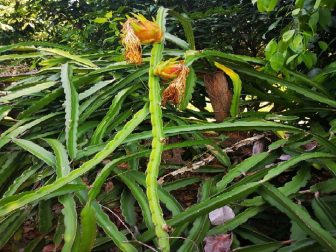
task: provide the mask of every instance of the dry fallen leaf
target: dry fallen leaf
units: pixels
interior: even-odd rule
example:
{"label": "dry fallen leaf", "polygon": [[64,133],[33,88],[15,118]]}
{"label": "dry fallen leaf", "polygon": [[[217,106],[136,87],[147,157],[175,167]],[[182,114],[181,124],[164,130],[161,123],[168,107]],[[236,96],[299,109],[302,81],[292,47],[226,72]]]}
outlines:
{"label": "dry fallen leaf", "polygon": [[208,74],[204,76],[204,80],[206,91],[210,99],[214,112],[215,118],[217,122],[221,122],[230,115],[230,109],[232,97],[231,89],[230,91],[227,80],[223,72],[217,72],[213,74]]}
{"label": "dry fallen leaf", "polygon": [[55,244],[49,244],[45,246],[44,246],[42,250],[42,252],[53,252],[57,251],[57,248]]}
{"label": "dry fallen leaf", "polygon": [[209,236],[205,237],[205,243],[204,252],[229,252],[231,247],[232,241],[232,235],[230,234],[223,234],[219,235]]}

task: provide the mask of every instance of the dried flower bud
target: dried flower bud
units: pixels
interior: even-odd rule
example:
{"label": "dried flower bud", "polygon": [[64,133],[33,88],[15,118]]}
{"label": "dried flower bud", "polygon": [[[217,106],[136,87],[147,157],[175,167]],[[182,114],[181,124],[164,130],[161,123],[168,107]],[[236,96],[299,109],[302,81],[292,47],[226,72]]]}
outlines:
{"label": "dried flower bud", "polygon": [[232,234],[218,234],[220,235],[206,236],[204,240],[205,241],[204,252],[227,252],[231,251],[232,239]]}
{"label": "dried flower bud", "polygon": [[131,26],[132,18],[130,18],[123,24],[121,36],[122,36],[122,43],[125,49],[125,57],[127,62],[137,64],[141,64],[142,62],[142,52],[140,39],[136,36]]}
{"label": "dried flower bud", "polygon": [[132,15],[136,18],[131,19],[130,25],[131,25],[135,34],[139,39],[141,43],[142,44],[146,44],[157,43],[161,42],[163,33],[162,32],[159,26],[159,25],[154,22],[147,20],[143,15],[139,14],[134,14]]}
{"label": "dried flower bud", "polygon": [[180,104],[184,95],[186,86],[186,80],[189,72],[189,68],[185,65],[181,63],[181,68],[182,68],[178,75],[169,85],[163,92],[162,97],[162,104],[164,105],[169,101],[176,105]]}
{"label": "dried flower bud", "polygon": [[143,15],[139,14],[133,14],[134,18],[128,17],[126,21],[123,25],[121,35],[122,39],[122,43],[125,49],[125,57],[127,62],[137,64],[142,64],[142,51],[141,44],[147,44],[161,42],[162,38],[162,32],[159,26],[154,22],[147,20]]}
{"label": "dried flower bud", "polygon": [[175,60],[178,58],[173,58],[166,61],[160,62],[156,67],[155,71],[155,75],[156,75],[165,80],[167,80],[177,78],[177,77],[183,68],[183,61],[179,61]]}

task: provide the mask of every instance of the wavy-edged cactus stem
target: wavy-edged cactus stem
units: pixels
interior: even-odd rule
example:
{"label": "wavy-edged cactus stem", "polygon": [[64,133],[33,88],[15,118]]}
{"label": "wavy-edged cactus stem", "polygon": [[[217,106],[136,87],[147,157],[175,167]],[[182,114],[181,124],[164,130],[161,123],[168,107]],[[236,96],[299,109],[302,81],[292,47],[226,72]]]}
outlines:
{"label": "wavy-edged cactus stem", "polygon": [[147,117],[148,113],[148,108],[147,103],[143,109],[139,110],[133,117],[130,121],[128,121],[125,125],[114,137],[114,138],[105,145],[104,149],[99,152],[91,159],[82,164],[79,168],[73,170],[67,175],[63,177],[59,178],[52,183],[41,187],[37,190],[32,191],[21,194],[14,198],[7,199],[6,197],[1,200],[6,199],[5,202],[0,203],[0,218],[5,215],[28,204],[41,199],[46,196],[54,192],[91,170],[98,164],[104,160],[108,156],[117,148],[121,145],[124,141],[143,120]]}
{"label": "wavy-edged cactus stem", "polygon": [[[157,65],[162,59],[163,43],[154,44],[151,54],[149,73],[149,90],[150,110],[152,129],[152,149],[147,167],[146,184],[146,192],[148,199],[153,223],[155,227],[155,232],[160,250],[165,252],[170,251],[169,240],[169,236],[166,230],[168,226],[165,222],[159,202],[158,189],[158,184],[157,180],[163,147],[164,138],[161,105],[161,100],[159,78],[154,75],[154,71]],[[166,12],[164,8],[159,8],[157,15],[157,22],[164,34],[165,26],[165,18]]]}

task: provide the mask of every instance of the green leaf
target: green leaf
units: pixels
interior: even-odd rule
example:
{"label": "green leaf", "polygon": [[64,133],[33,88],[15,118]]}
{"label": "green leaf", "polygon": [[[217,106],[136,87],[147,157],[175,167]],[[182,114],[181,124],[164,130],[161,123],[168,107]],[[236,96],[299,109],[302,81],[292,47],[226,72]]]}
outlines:
{"label": "green leaf", "polygon": [[304,251],[323,251],[323,249],[316,241],[311,239],[312,238],[308,238],[304,239],[296,241],[288,246],[283,247],[278,250],[278,252],[286,252],[291,251],[295,252]]}
{"label": "green leaf", "polygon": [[114,79],[112,80],[101,81],[97,83],[88,89],[81,93],[80,93],[78,97],[80,101],[94,94],[113,82],[114,82]]}
{"label": "green leaf", "polygon": [[327,50],[329,47],[329,46],[326,42],[322,41],[319,41],[318,44],[320,48],[323,52]]}
{"label": "green leaf", "polygon": [[66,142],[69,155],[71,159],[75,158],[77,150],[77,133],[79,114],[79,106],[78,95],[73,83],[71,79],[71,75],[72,75],[70,66],[68,64],[64,64],[61,68],[61,74],[62,86],[64,90],[65,96],[65,126]]}
{"label": "green leaf", "polygon": [[308,51],[306,52],[302,55],[302,58],[307,68],[310,69],[315,65],[317,61],[317,57],[316,54],[315,54],[311,52]]}
{"label": "green leaf", "polygon": [[324,8],[319,8],[319,23],[322,27],[322,28],[326,29],[331,23],[332,20],[331,11],[330,9],[323,7]]}
{"label": "green leaf", "polygon": [[93,22],[100,24],[106,23],[108,20],[107,16],[106,18],[102,17],[104,18],[100,17],[101,18],[98,17],[94,19]]}
{"label": "green leaf", "polygon": [[303,231],[295,221],[291,220],[290,238],[292,240],[297,240],[295,241],[301,240],[307,238],[307,234]]}
{"label": "green leaf", "polygon": [[[199,216],[206,214],[215,209],[239,199],[243,198],[250,194],[256,190],[260,184],[257,182],[253,182],[238,187],[228,192],[222,193],[217,196],[203,201],[197,204],[190,207],[183,212],[175,216],[171,219],[167,221],[167,224],[173,226],[177,226],[188,221],[193,220]],[[142,235],[141,238],[142,241],[147,241],[153,237],[153,230],[149,230]]]}
{"label": "green leaf", "polygon": [[[296,173],[298,174],[294,176],[291,181],[287,182],[286,184],[279,188],[278,189],[287,196],[289,196],[293,194],[298,192],[300,188],[305,186],[311,177],[309,169],[302,168]],[[263,200],[261,196],[257,196],[251,199],[247,199],[242,202],[241,205],[246,206],[259,206],[266,202],[263,201]]]}
{"label": "green leaf", "polygon": [[336,191],[336,178],[332,178],[315,184],[311,186],[309,190],[312,192],[318,192],[323,194],[328,193],[330,193]]}
{"label": "green leaf", "polygon": [[18,211],[9,216],[3,221],[0,224],[0,249],[4,247],[12,236],[14,235],[17,230],[21,227],[28,216],[30,211],[29,209],[25,209],[25,210]]}
{"label": "green leaf", "polygon": [[295,34],[295,30],[290,30],[286,31],[282,36],[282,40],[285,42],[288,42],[293,36]]}
{"label": "green leaf", "polygon": [[80,244],[80,252],[90,252],[93,248],[96,237],[96,220],[95,211],[91,204],[87,204],[83,209],[81,213],[81,223]]}
{"label": "green leaf", "polygon": [[208,236],[226,233],[233,230],[239,226],[246,222],[251,218],[252,218],[265,209],[264,207],[250,207],[245,210],[237,215],[232,219],[228,221],[221,225],[216,226],[209,230],[207,234]]}
{"label": "green leaf", "polygon": [[11,106],[7,106],[3,105],[0,107],[0,123],[2,119],[6,116],[7,116],[10,111],[11,111],[12,107]]}
{"label": "green leaf", "polygon": [[217,191],[221,191],[226,188],[227,185],[237,177],[240,176],[256,166],[256,165],[269,156],[269,152],[263,152],[258,154],[257,154],[250,157],[246,159],[234,167],[229,170],[227,174],[225,174],[221,180],[216,184],[217,190]]}
{"label": "green leaf", "polygon": [[291,167],[296,165],[300,162],[315,158],[332,158],[335,156],[328,153],[317,152],[313,152],[311,153],[306,153],[293,157],[287,161],[281,163],[269,171],[265,177],[264,176],[263,181],[268,181],[276,176],[277,176],[283,172]]}
{"label": "green leaf", "polygon": [[[129,241],[126,236],[123,232],[119,231],[115,224],[110,220],[109,215],[108,215],[103,211],[101,206],[94,200],[90,203],[90,199],[87,199],[86,193],[82,191],[83,192],[77,192],[76,195],[82,204],[88,203],[88,200],[94,211],[96,217],[96,221],[99,226],[103,229],[106,234],[114,243],[121,251],[128,252],[136,252],[137,250]],[[84,183],[81,180],[77,179],[76,182],[82,184]],[[110,209],[108,208],[104,208],[108,210]]]}
{"label": "green leaf", "polygon": [[[43,116],[26,124],[23,123],[27,122],[24,120],[19,121],[17,124],[18,127],[9,132],[7,131],[1,134],[0,139],[0,148],[1,148],[9,142],[13,138],[15,138],[22,134],[28,130],[31,130],[31,128],[53,117],[57,115],[59,113],[50,113],[50,114]],[[25,125],[21,125],[23,126],[20,125],[23,124]]]}
{"label": "green leaf", "polygon": [[166,40],[171,42],[175,44],[181,48],[185,50],[189,49],[190,47],[190,45],[185,41],[181,39],[174,35],[167,32],[165,34],[165,38]]}
{"label": "green leaf", "polygon": [[33,41],[28,42],[21,42],[5,46],[0,47],[0,52],[3,52],[17,49],[22,48],[24,48],[24,50],[31,50],[35,51],[37,49],[32,46],[43,46],[50,47],[61,48],[65,50],[70,50],[70,47],[54,43],[39,41]]}
{"label": "green leaf", "polygon": [[[162,112],[160,104],[161,102],[161,92],[159,78],[153,74],[156,67],[162,59],[163,55],[164,46],[163,42],[153,45],[151,52],[149,74],[148,80],[149,94],[149,102],[150,116],[152,128],[152,149],[146,171],[146,193],[148,200],[152,221],[155,227],[155,232],[158,242],[159,249],[164,252],[170,251],[169,236],[166,229],[165,230],[166,223],[163,217],[163,213],[159,202],[158,187],[158,182],[157,182],[163,147],[163,141],[164,137],[163,128]],[[165,31],[166,27],[165,27],[167,10],[162,7],[160,7],[157,13],[156,21],[163,32]]]}
{"label": "green leaf", "polygon": [[336,101],[332,99],[327,98],[326,96],[319,93],[320,92],[315,92],[313,91],[309,88],[302,87],[290,82],[265,73],[263,73],[254,69],[247,68],[243,66],[239,66],[229,65],[237,71],[257,78],[260,79],[273,83],[277,83],[287,87],[289,89],[318,102],[324,103],[334,107],[336,107]]}
{"label": "green leaf", "polygon": [[113,14],[113,13],[111,10],[109,13],[108,11],[105,15],[105,17],[109,19],[112,18]]}
{"label": "green leaf", "polygon": [[262,12],[270,12],[274,10],[278,2],[278,0],[257,0],[257,6],[259,11]]}
{"label": "green leaf", "polygon": [[[67,175],[63,177],[58,179],[54,182],[48,185],[43,186],[37,190],[26,193],[18,196],[18,197],[6,200],[6,202],[0,205],[0,217],[5,215],[25,205],[51,195],[64,187],[74,180],[87,172],[92,169],[114,151],[137,126],[145,119],[148,114],[148,108],[146,105],[144,108],[134,115],[133,119],[126,123],[123,129],[118,132],[114,138],[110,142],[106,144],[104,149],[98,153],[91,159],[82,164],[80,167],[72,171]],[[50,117],[52,115],[47,115]]]}
{"label": "green leaf", "polygon": [[323,198],[316,198],[312,200],[312,207],[314,211],[315,216],[316,216],[323,227],[327,230],[331,232],[336,229],[336,216],[333,207],[326,202]]}
{"label": "green leaf", "polygon": [[[0,167],[0,188],[3,189],[6,181],[10,178],[13,173],[17,171],[20,167],[20,163],[17,162],[18,158],[22,157],[21,156],[19,152],[14,152],[10,154],[12,155],[1,156],[3,157],[0,159],[2,164]],[[1,221],[1,217],[0,219]]]}
{"label": "green leaf", "polygon": [[[174,216],[182,212],[182,207],[177,200],[159,186],[158,189],[158,193],[159,199],[166,207],[172,214]],[[141,172],[137,171],[132,171],[127,174],[138,183],[144,187],[148,186],[147,185],[146,177]],[[119,169],[119,173],[121,172]],[[116,171],[116,169],[113,170]]]}
{"label": "green leaf", "polygon": [[138,250],[132,245],[124,234],[118,230],[115,224],[111,221],[109,217],[101,208],[97,203],[93,203],[93,207],[96,214],[97,223],[101,226],[104,231],[112,240],[121,251],[126,252],[137,252]]}
{"label": "green leaf", "polygon": [[184,16],[173,10],[169,10],[169,14],[176,18],[182,25],[187,41],[190,46],[190,49],[195,50],[195,40],[193,30],[190,19]]}
{"label": "green leaf", "polygon": [[296,34],[294,38],[289,45],[290,49],[291,49],[295,52],[298,53],[302,52],[304,47],[303,42],[303,36],[299,34]]}
{"label": "green leaf", "polygon": [[316,32],[318,21],[319,23],[319,12],[316,12],[312,14],[309,19],[308,23],[313,32]]}
{"label": "green leaf", "polygon": [[[195,248],[195,246],[199,245],[204,239],[205,236],[210,226],[210,222],[207,214],[197,218],[194,222],[192,228],[191,228],[187,237],[177,251],[178,252],[193,252]],[[210,193],[212,182],[211,180],[206,180],[202,185],[202,186],[199,191],[199,195],[198,202],[201,202],[206,199],[210,196]]]}
{"label": "green leaf", "polygon": [[[71,252],[75,240],[77,229],[77,218],[76,203],[72,194],[67,194],[59,197],[60,203],[64,206],[62,210],[62,214],[64,215],[64,223],[65,227],[64,236],[64,243],[62,251],[67,252]],[[44,139],[49,144],[50,144],[55,153],[56,159],[56,174],[58,179],[65,177],[69,174],[71,170],[66,151],[64,147],[58,140],[52,139]]]}
{"label": "green leaf", "polygon": [[304,4],[305,0],[296,0],[295,2],[295,6],[298,8],[302,8]]}
{"label": "green leaf", "polygon": [[56,84],[56,82],[50,81],[48,82],[47,82],[35,85],[31,87],[12,92],[8,92],[8,94],[4,96],[0,97],[0,102],[4,102],[2,103],[8,102],[15,99],[19,98],[23,96],[26,96],[43,91],[44,90],[48,89]]}
{"label": "green leaf", "polygon": [[[100,188],[102,184],[110,172],[109,170],[113,169],[113,172],[118,175],[118,179],[120,179],[128,188],[129,189],[139,205],[142,212],[142,215],[147,228],[153,228],[154,226],[152,222],[150,209],[149,208],[147,199],[146,195],[140,187],[139,184],[136,183],[134,179],[116,169],[115,168],[116,162],[115,164],[111,163],[114,161],[110,162],[107,166],[105,166],[101,173],[101,177],[99,177],[94,181],[93,185],[99,188]],[[96,197],[97,192],[93,191],[92,189],[89,193],[89,197]]]}
{"label": "green leaf", "polygon": [[270,184],[266,183],[261,187],[263,188],[258,191],[265,200],[277,208],[284,213],[290,218],[296,222],[302,229],[325,248],[329,251],[336,251],[336,241],[331,234],[322,228],[319,223],[312,219],[308,212],[304,210],[298,205],[294,203],[289,199],[282,193]]}
{"label": "green leaf", "polygon": [[43,57],[43,54],[41,53],[28,53],[30,54],[26,53],[28,54],[17,54],[1,55],[0,58],[0,62],[3,61],[17,59],[23,59],[34,58]]}
{"label": "green leaf", "polygon": [[15,194],[17,191],[21,186],[24,183],[35,174],[37,173],[37,172],[41,167],[41,165],[35,165],[25,170],[24,171],[21,175],[16,177],[12,183],[8,188],[7,190],[3,195],[3,197],[7,197]]}
{"label": "green leaf", "polygon": [[47,234],[52,228],[53,224],[52,222],[53,218],[52,205],[52,201],[50,200],[46,200],[44,201],[40,201],[38,207],[38,217],[39,231],[43,234]]}
{"label": "green leaf", "polygon": [[285,61],[285,59],[282,53],[278,52],[275,53],[271,56],[270,61],[271,66],[275,71],[279,71],[283,68]]}
{"label": "green leaf", "polygon": [[320,5],[322,0],[316,0],[315,4],[314,5],[314,9],[318,9]]}
{"label": "green leaf", "polygon": [[267,243],[259,244],[255,245],[251,245],[243,247],[236,248],[234,251],[237,252],[269,252],[278,251],[276,250],[283,246],[284,245],[280,242],[269,242]]}
{"label": "green leaf", "polygon": [[236,73],[231,69],[217,62],[215,62],[215,66],[221,70],[229,76],[232,81],[233,85],[233,93],[231,105],[230,109],[230,113],[231,117],[235,117],[238,115],[239,111],[239,103],[242,87],[242,83],[240,78],[238,74]]}
{"label": "green leaf", "polygon": [[297,8],[293,10],[292,13],[293,16],[296,16],[300,13],[301,9],[299,8]]}
{"label": "green leaf", "polygon": [[265,49],[265,55],[267,60],[271,60],[270,59],[275,52],[277,51],[278,45],[275,39],[272,39],[267,45]]}
{"label": "green leaf", "polygon": [[136,226],[137,218],[136,212],[135,205],[136,200],[135,199],[129,191],[124,189],[120,197],[120,208],[122,212],[123,217],[124,217],[126,222],[131,226]]}
{"label": "green leaf", "polygon": [[62,92],[62,88],[58,88],[47,94],[39,100],[30,105],[27,109],[23,111],[19,114],[18,119],[21,119],[26,118],[30,116],[39,110],[45,107],[60,96],[61,96]]}
{"label": "green leaf", "polygon": [[66,151],[64,147],[59,141],[60,140],[52,139],[44,139],[53,149],[55,153],[56,157],[56,174],[58,177],[62,177],[67,175],[70,171],[70,165]]}
{"label": "green leaf", "polygon": [[286,65],[287,65],[295,59],[299,54],[295,54],[291,56],[286,60]]}
{"label": "green leaf", "polygon": [[115,95],[109,108],[107,112],[98,125],[92,136],[91,141],[93,145],[101,143],[103,139],[105,133],[108,127],[115,119],[118,115],[122,107],[123,103],[127,96],[128,95],[140,87],[136,84],[135,86],[126,88],[120,91]]}
{"label": "green leaf", "polygon": [[50,152],[45,149],[39,145],[38,145],[31,141],[23,139],[12,139],[12,141],[16,144],[29,152],[43,161],[48,165],[52,167],[56,166],[55,165],[55,156]]}
{"label": "green leaf", "polygon": [[193,92],[196,85],[196,80],[197,78],[195,72],[192,67],[188,67],[191,68],[186,81],[186,86],[184,96],[179,106],[180,109],[182,110],[186,109],[192,97]]}
{"label": "green leaf", "polygon": [[167,183],[164,184],[163,187],[167,192],[169,192],[180,189],[181,188],[185,187],[189,185],[198,183],[200,180],[201,179],[196,177],[194,178],[190,177],[192,178],[186,178],[177,180]]}
{"label": "green leaf", "polygon": [[77,219],[76,204],[73,198],[73,196],[69,195],[63,195],[59,197],[59,199],[60,203],[65,207],[62,209],[62,213],[64,216],[64,221],[65,229],[63,238],[64,240],[64,244],[62,250],[62,251],[66,252],[70,252],[72,251],[72,247],[75,239],[77,228]]}
{"label": "green leaf", "polygon": [[93,67],[93,68],[97,68],[98,67],[89,60],[90,59],[85,59],[80,57],[76,55],[70,54],[69,52],[61,50],[62,49],[52,48],[38,48],[38,50],[43,51],[49,52],[75,61],[86,66]]}

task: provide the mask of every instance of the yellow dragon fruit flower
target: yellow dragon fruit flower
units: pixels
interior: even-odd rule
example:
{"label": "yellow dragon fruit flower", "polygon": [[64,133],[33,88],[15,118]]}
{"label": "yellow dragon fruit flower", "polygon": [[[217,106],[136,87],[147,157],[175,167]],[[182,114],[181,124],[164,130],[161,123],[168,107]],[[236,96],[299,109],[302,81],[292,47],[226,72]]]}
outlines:
{"label": "yellow dragon fruit flower", "polygon": [[125,58],[129,63],[140,64],[142,63],[142,51],[141,44],[148,44],[161,42],[163,33],[158,25],[154,22],[147,20],[143,15],[139,14],[133,14],[134,18],[129,16],[124,24],[123,22],[121,36],[123,45],[125,49]]}
{"label": "yellow dragon fruit flower", "polygon": [[177,58],[173,58],[166,61],[161,62],[156,66],[154,74],[165,80],[169,80],[172,79],[177,78],[177,77],[181,71],[182,71],[184,62],[182,61],[177,61]]}
{"label": "yellow dragon fruit flower", "polygon": [[154,22],[147,20],[143,15],[139,14],[134,14],[132,15],[136,18],[135,19],[133,18],[130,23],[136,36],[138,37],[142,45],[143,44],[147,44],[158,43],[162,41],[162,38],[163,34],[159,26],[159,25]]}
{"label": "yellow dragon fruit flower", "polygon": [[189,69],[186,65],[182,64],[181,63],[181,68],[182,68],[178,75],[169,85],[163,92],[162,97],[162,103],[165,107],[167,101],[169,101],[176,105],[180,104],[184,95],[186,86],[186,80],[189,73]]}

